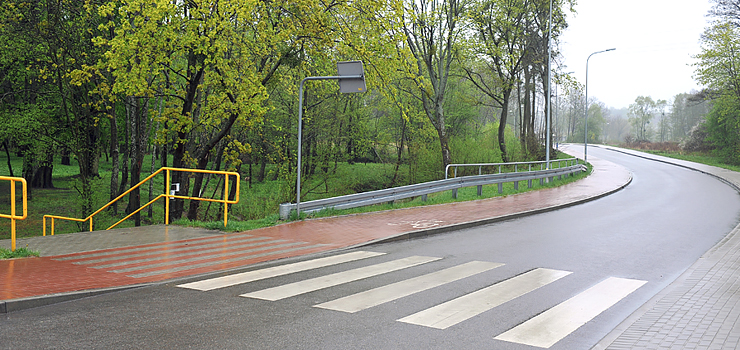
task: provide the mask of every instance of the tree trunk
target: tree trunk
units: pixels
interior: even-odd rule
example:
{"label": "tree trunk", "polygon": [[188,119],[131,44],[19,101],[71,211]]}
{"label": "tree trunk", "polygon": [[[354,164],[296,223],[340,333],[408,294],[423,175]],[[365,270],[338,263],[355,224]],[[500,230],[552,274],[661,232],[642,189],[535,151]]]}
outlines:
{"label": "tree trunk", "polygon": [[14,175],[12,165],[10,160],[10,156],[9,147],[6,139],[4,142],[3,140],[3,145],[5,149],[7,158],[7,162],[9,171],[9,175],[12,177],[14,177]]}
{"label": "tree trunk", "polygon": [[505,133],[508,115],[508,109],[511,92],[511,89],[505,89],[503,92],[503,96],[504,96],[502,105],[501,116],[499,122],[498,134],[497,137],[501,153],[502,161],[505,162],[509,162],[510,158],[507,152],[506,146]]}
{"label": "tree trunk", "polygon": [[[120,192],[117,193],[119,176],[119,148],[118,141],[117,118],[114,111],[110,116],[110,151],[112,163],[111,176],[109,191],[109,201],[111,201],[117,197]],[[118,203],[114,202],[110,208],[114,216],[117,215]]]}

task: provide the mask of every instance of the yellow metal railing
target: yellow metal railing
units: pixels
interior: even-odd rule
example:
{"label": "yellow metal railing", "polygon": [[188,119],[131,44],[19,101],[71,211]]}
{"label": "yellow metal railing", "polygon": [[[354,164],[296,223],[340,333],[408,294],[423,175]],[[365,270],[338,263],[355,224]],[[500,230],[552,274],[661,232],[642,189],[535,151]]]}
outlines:
{"label": "yellow metal railing", "polygon": [[[224,204],[224,226],[226,226],[228,221],[228,204],[235,204],[239,202],[240,175],[235,172],[217,171],[163,167],[138,183],[84,219],[73,218],[51,215],[45,215],[43,218],[43,235],[46,236],[46,230],[47,226],[46,219],[50,217],[51,235],[54,235],[55,219],[82,222],[89,221],[89,225],[90,231],[93,231],[93,217],[114,203],[128,194],[136,188],[147,182],[160,173],[166,171],[166,183],[165,187],[169,192],[170,186],[170,177],[172,171],[176,171],[225,175],[223,199],[216,199],[182,196],[169,193],[160,194],[155,198],[141,207],[106,229],[107,230],[111,229],[155,202],[161,198],[166,198],[165,213],[165,224],[169,225],[169,199],[173,198],[217,202]],[[229,190],[229,176],[236,176],[236,192],[233,201],[228,200]]]}
{"label": "yellow metal railing", "polygon": [[[0,218],[9,218],[11,221],[11,250],[15,252],[16,246],[16,220],[24,220],[27,216],[27,183],[24,178],[0,176],[0,182],[5,180],[10,181],[10,189],[11,211],[9,215],[4,214],[0,214]],[[20,181],[22,185],[22,207],[23,215],[21,216],[16,215],[16,200],[15,196],[16,194],[15,183]]]}

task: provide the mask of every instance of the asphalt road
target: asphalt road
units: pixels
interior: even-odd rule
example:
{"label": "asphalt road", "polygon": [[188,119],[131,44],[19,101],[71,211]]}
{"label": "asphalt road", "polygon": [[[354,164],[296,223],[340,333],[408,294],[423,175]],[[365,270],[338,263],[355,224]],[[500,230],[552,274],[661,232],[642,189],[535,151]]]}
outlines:
{"label": "asphalt road", "polygon": [[[740,219],[740,195],[722,182],[700,173],[607,150],[589,148],[589,156],[602,158],[629,168],[635,180],[622,191],[590,203],[520,219],[405,242],[389,243],[317,257],[365,251],[385,254],[207,291],[178,287],[181,282],[136,289],[7,314],[0,321],[0,348],[16,349],[47,348],[73,349],[90,348],[324,349],[535,349],[535,338],[543,337],[545,327],[561,326],[582,316],[587,319],[570,330],[554,330],[552,349],[588,349],[673,280],[730,231]],[[337,305],[324,303],[397,282],[401,291],[413,289],[406,281],[477,260],[481,271],[473,274],[469,265],[461,269],[472,274],[466,277],[456,276],[440,285],[351,313],[337,310]],[[381,264],[402,259],[416,265],[293,296],[303,284],[282,287],[308,278],[331,284],[332,278],[354,278],[347,271],[358,269],[371,275]],[[587,292],[593,286],[604,286],[598,297],[626,285],[633,287],[603,307]],[[244,271],[276,267],[308,260],[303,258],[262,265]],[[536,321],[535,334],[510,335]],[[465,319],[454,320],[466,310],[480,308]],[[364,294],[356,299],[366,303],[374,298]],[[467,303],[448,306],[462,296]],[[288,295],[276,301],[263,300],[283,294]],[[487,295],[488,299],[474,299],[469,296]],[[404,292],[385,291],[386,296]]]}

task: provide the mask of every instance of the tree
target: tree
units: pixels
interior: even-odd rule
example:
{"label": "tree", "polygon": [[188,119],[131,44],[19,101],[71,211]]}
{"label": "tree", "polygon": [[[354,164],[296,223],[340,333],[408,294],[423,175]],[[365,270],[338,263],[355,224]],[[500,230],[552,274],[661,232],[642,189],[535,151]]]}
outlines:
{"label": "tree", "polygon": [[512,92],[518,83],[523,61],[526,55],[528,42],[524,39],[528,8],[524,4],[528,1],[512,0],[510,1],[484,1],[477,3],[471,12],[473,27],[476,33],[472,53],[476,57],[484,57],[480,62],[480,68],[470,64],[464,68],[466,75],[476,87],[497,103],[500,108],[500,112],[498,132],[498,145],[504,162],[510,161],[504,137],[508,116]]}
{"label": "tree", "polygon": [[629,106],[629,120],[633,130],[636,134],[635,136],[638,141],[648,141],[651,136],[650,122],[654,116],[653,114],[657,107],[656,102],[649,96],[638,96],[635,100],[635,102]]}
{"label": "tree", "polygon": [[10,38],[18,50],[21,63],[28,72],[24,81],[18,81],[12,92],[15,97],[15,111],[25,111],[17,116],[25,121],[34,123],[38,126],[33,132],[33,140],[27,145],[28,151],[24,156],[25,176],[30,176],[37,186],[50,187],[52,160],[57,148],[71,151],[78,160],[82,216],[87,216],[92,210],[92,192],[90,180],[98,175],[98,160],[101,153],[100,142],[101,138],[100,121],[107,113],[102,95],[95,93],[107,84],[105,77],[98,69],[97,63],[103,52],[93,44],[92,38],[103,34],[97,25],[102,21],[101,17],[86,10],[93,1],[85,2],[68,0],[54,1],[49,0],[31,1],[12,0],[4,4],[0,22],[0,30]]}
{"label": "tree", "polygon": [[442,169],[451,163],[451,159],[444,108],[445,95],[450,74],[450,67],[456,55],[456,42],[462,39],[464,14],[467,4],[466,0],[423,0],[406,2],[406,11],[403,23],[403,30],[407,38],[407,44],[415,60],[415,79],[418,89],[418,93],[415,97],[421,101],[425,113],[437,132],[441,150]]}

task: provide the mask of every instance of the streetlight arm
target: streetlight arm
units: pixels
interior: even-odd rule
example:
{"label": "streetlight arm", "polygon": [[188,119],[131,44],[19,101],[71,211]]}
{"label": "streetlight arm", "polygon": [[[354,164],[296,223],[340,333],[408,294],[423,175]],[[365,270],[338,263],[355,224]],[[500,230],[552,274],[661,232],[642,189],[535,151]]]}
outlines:
{"label": "streetlight arm", "polygon": [[611,48],[605,50],[594,52],[589,55],[587,59],[586,72],[585,96],[586,101],[585,102],[585,110],[584,133],[584,162],[587,162],[587,149],[588,131],[587,133],[588,127],[588,66],[590,58],[595,54],[607,52],[616,50],[615,48]]}

